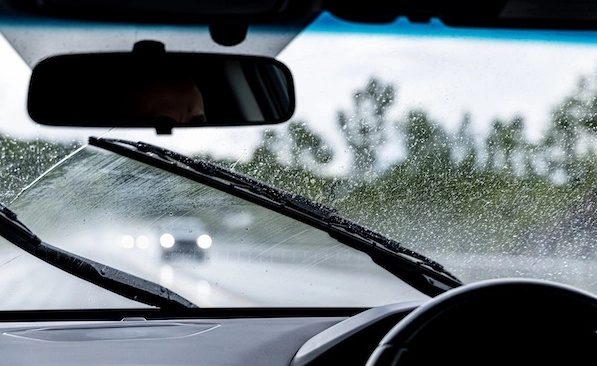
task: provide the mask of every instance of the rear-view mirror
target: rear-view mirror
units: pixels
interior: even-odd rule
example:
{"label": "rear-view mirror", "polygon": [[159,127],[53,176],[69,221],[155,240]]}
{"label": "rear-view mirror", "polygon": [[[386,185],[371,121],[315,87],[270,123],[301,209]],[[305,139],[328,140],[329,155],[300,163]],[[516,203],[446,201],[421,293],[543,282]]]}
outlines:
{"label": "rear-view mirror", "polygon": [[43,60],[33,70],[30,82],[27,107],[31,118],[39,124],[59,126],[110,127],[153,127],[160,133],[169,133],[173,127],[228,126],[270,124],[284,122],[292,116],[295,107],[294,88],[291,73],[285,65],[271,58],[220,54],[182,53],[165,52],[162,45],[156,42],[137,43],[131,52],[59,55]]}

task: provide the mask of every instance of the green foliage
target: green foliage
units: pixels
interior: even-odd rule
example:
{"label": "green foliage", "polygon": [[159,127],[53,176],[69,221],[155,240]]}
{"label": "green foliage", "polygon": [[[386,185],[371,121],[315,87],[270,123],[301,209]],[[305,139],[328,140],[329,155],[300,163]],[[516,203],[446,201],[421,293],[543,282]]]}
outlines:
{"label": "green foliage", "polygon": [[512,171],[515,165],[514,158],[514,154],[519,151],[526,155],[529,152],[525,149],[530,144],[525,140],[524,131],[524,121],[522,117],[516,117],[509,121],[494,120],[491,131],[486,139],[486,143],[488,155],[488,159],[486,164],[488,169],[496,170],[500,170],[504,169],[508,171]]}
{"label": "green foliage", "polygon": [[451,158],[451,144],[447,134],[440,125],[431,121],[424,111],[414,111],[409,113],[402,129],[406,142],[407,157],[405,163],[407,168],[411,176],[422,178],[426,178],[430,176],[435,176],[446,170],[451,170],[453,165]]}
{"label": "green foliage", "polygon": [[17,139],[6,136],[0,136],[0,155],[2,163],[0,166],[0,183],[3,188],[0,192],[0,202],[8,202],[14,198],[24,188],[43,173],[81,145],[74,142],[70,144],[46,141],[38,139],[31,141]]}
{"label": "green foliage", "polygon": [[291,152],[295,166],[299,166],[304,163],[305,155],[312,159],[319,164],[324,164],[330,162],[333,156],[333,152],[329,146],[325,145],[323,138],[309,129],[307,125],[303,122],[293,122],[288,125],[288,129],[292,144]]}
{"label": "green foliage", "polygon": [[[339,179],[316,173],[318,169],[332,160],[332,151],[321,136],[311,130],[303,122],[289,122],[286,132],[278,133],[272,130],[264,131],[260,144],[254,151],[249,162],[237,162],[217,160],[207,156],[197,157],[209,160],[280,188],[323,202],[328,201],[328,197],[333,194],[335,182]],[[291,156],[291,160],[286,160],[281,156],[284,152]],[[283,148],[289,148],[289,151],[283,151]]]}

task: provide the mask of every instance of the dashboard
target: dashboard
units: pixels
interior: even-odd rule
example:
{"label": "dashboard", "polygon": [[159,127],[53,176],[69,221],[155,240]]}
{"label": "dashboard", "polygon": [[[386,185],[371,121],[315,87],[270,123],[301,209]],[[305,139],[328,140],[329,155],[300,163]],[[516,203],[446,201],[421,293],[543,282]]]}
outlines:
{"label": "dashboard", "polygon": [[468,365],[483,363],[500,364],[597,364],[597,298],[592,294],[567,286],[546,281],[522,279],[487,280],[466,285],[446,292],[427,301],[407,302],[366,309],[201,309],[168,314],[158,309],[140,310],[16,312],[0,312],[0,349],[3,363],[26,365],[234,365],[269,365],[314,366],[334,364],[378,366],[431,364],[438,363]]}
{"label": "dashboard", "polygon": [[[421,303],[406,303],[379,307],[361,311],[353,309],[296,311],[291,315],[255,311],[233,316],[244,311],[223,311],[215,317],[160,319],[157,313],[146,317],[135,316],[135,311],[125,310],[125,317],[120,320],[73,321],[69,320],[19,321],[7,321],[11,314],[4,314],[4,320],[0,322],[0,346],[3,364],[19,365],[87,365],[91,366],[110,365],[292,365],[315,365],[342,362],[348,364],[364,364],[381,339],[393,325]],[[74,315],[104,318],[116,317],[116,311],[98,313],[90,312]],[[69,316],[65,313],[49,311],[42,316],[48,319]],[[37,316],[34,312],[11,315],[24,318]],[[352,317],[345,314],[356,312]]]}

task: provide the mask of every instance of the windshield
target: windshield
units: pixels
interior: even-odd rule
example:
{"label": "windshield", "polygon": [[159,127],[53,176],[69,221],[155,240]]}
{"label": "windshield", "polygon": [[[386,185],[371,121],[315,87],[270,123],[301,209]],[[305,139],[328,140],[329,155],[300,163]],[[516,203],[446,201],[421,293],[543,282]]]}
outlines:
{"label": "windshield", "polygon": [[[0,195],[24,223],[47,242],[167,286],[201,306],[370,306],[421,298],[421,294],[373,263],[367,256],[304,224],[214,189],[87,145],[14,199],[17,193],[59,160],[86,143],[89,134],[148,142],[207,160],[333,207],[341,214],[435,260],[464,282],[500,277],[527,277],[554,280],[596,292],[595,246],[596,128],[595,115],[597,50],[593,32],[451,29],[434,20],[429,24],[412,24],[402,18],[388,25],[354,25],[323,14],[275,57],[290,67],[296,88],[296,113],[290,121],[277,126],[175,130],[171,136],[156,136],[155,131],[54,129],[37,126],[26,117],[24,107],[29,70],[5,44],[5,48],[19,71],[6,78],[19,93],[3,92],[0,129],[6,142],[1,149],[4,190]],[[177,231],[188,235],[189,249],[173,249]],[[168,29],[146,34],[168,45]],[[96,40],[98,50],[108,48],[109,40]]]}
{"label": "windshield", "polygon": [[[74,154],[39,179],[19,196],[11,206],[32,231],[45,241],[68,251],[159,284],[174,291],[201,307],[282,307],[287,306],[366,307],[425,297],[378,266],[365,254],[340,243],[324,232],[255,204],[180,176],[92,146],[87,146]],[[14,254],[14,260],[4,270],[11,271],[20,265],[20,255]]]}

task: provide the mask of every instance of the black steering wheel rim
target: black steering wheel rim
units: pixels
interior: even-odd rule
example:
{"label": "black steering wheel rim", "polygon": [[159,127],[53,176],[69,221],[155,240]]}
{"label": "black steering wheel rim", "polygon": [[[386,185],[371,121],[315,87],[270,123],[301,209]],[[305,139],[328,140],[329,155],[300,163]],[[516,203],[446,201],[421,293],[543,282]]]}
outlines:
{"label": "black steering wheel rim", "polygon": [[597,322],[597,297],[587,292],[568,286],[547,281],[526,279],[500,279],[478,282],[453,289],[430,300],[409,314],[388,332],[368,361],[367,366],[379,366],[441,363],[450,364],[473,364],[502,362],[521,364],[531,361],[535,365],[539,359],[551,364],[591,358],[597,359]]}

